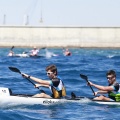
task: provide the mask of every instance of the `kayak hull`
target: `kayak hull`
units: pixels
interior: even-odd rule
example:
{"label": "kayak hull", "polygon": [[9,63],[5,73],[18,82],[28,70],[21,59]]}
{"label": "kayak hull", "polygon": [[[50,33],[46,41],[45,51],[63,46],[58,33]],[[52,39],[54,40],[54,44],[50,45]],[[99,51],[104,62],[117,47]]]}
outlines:
{"label": "kayak hull", "polygon": [[15,96],[11,95],[12,96],[0,96],[0,105],[32,105],[36,104],[43,105],[48,105],[59,104],[69,102],[76,102],[77,100],[77,102],[81,99],[67,99],[65,98],[61,99],[47,98],[37,98],[26,96],[18,96],[20,95]]}
{"label": "kayak hull", "polygon": [[[10,96],[0,96],[0,105],[32,105],[36,104],[43,105],[51,105],[64,103],[75,102],[79,103],[80,101],[80,103],[86,101],[88,104],[89,102],[92,103],[90,102],[94,103],[108,105],[120,105],[120,102],[110,101],[97,101],[90,98],[83,97],[71,98],[53,99],[55,98],[36,98],[28,96],[22,96],[18,95],[14,96],[12,95]],[[87,102],[86,100],[87,98]]]}
{"label": "kayak hull", "polygon": [[20,94],[13,94],[11,90],[12,89],[1,87],[0,88],[0,106],[5,105],[24,105],[22,104],[29,105],[39,104],[44,105],[50,105],[63,103],[74,102],[82,102],[86,101],[87,102],[91,102],[99,104],[112,105],[120,105],[120,102],[112,101],[103,101],[93,100],[93,98],[83,97],[79,96],[81,97],[76,97],[76,96],[73,92],[69,98],[67,95],[67,97],[59,99],[49,98],[32,97],[32,95]]}
{"label": "kayak hull", "polygon": [[120,105],[120,102],[112,101],[97,101],[91,100],[94,102],[98,104],[109,105]]}
{"label": "kayak hull", "polygon": [[13,56],[7,56],[10,57],[14,57],[27,58],[37,58],[46,57],[41,55],[37,56],[33,56],[27,55],[18,54]]}

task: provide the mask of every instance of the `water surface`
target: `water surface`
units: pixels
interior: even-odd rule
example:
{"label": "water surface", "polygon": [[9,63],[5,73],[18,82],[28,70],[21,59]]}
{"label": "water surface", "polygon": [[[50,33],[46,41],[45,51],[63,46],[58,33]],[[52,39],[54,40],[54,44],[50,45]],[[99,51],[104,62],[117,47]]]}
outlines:
{"label": "water surface", "polygon": [[[47,56],[44,49],[40,51],[40,55],[44,55],[44,57],[38,58],[29,58],[11,57],[7,57],[9,49],[7,48],[0,48],[0,87],[7,87],[11,88],[13,93],[18,93],[35,94],[39,92],[39,90],[34,88],[32,84],[18,74],[9,70],[8,67],[13,66],[19,68],[23,72],[36,77],[43,79],[48,79],[47,75],[46,77],[45,67],[51,64],[55,64],[58,68],[59,75],[63,80],[66,86],[68,96],[72,92],[76,93],[76,95],[81,96],[93,97],[93,94],[89,86],[86,86],[86,81],[80,78],[80,73],[87,75],[89,79],[93,82],[97,84],[103,85],[107,85],[106,72],[111,69],[115,70],[117,74],[117,79],[120,83],[120,49],[77,49],[71,48],[72,56],[64,56],[61,49],[48,49],[48,51],[59,55],[54,57]],[[20,119],[29,120],[41,120],[46,119],[51,120],[55,119],[60,120],[74,120],[78,119],[85,120],[118,120],[120,116],[120,106],[116,106],[100,105],[86,101],[85,100],[78,103],[67,103],[54,105],[50,106],[36,105],[30,105],[8,106],[0,106],[0,120],[22,120]],[[15,48],[14,51],[16,54],[21,53],[24,51],[29,51],[30,49]],[[44,90],[49,94],[50,94],[49,90],[45,88],[41,88]],[[95,92],[97,90],[94,88]]]}

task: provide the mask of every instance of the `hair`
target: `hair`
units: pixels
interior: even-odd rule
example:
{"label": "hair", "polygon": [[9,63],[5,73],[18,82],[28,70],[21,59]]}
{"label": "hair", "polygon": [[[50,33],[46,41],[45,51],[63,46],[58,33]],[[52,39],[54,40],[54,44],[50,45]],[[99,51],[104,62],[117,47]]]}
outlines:
{"label": "hair", "polygon": [[55,73],[55,71],[57,76],[57,67],[53,64],[54,65],[50,65],[46,67],[46,71],[50,70],[51,72]]}
{"label": "hair", "polygon": [[116,74],[114,70],[109,70],[106,74],[106,76],[110,75],[114,75],[116,78]]}

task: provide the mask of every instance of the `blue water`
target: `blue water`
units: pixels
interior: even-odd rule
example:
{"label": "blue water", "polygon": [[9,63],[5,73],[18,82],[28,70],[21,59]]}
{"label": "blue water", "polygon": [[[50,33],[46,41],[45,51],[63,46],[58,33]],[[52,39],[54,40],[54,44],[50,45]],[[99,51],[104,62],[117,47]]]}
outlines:
{"label": "blue water", "polygon": [[[44,79],[47,79],[45,68],[47,65],[54,64],[58,67],[59,76],[61,76],[66,86],[68,96],[72,92],[76,93],[76,95],[80,96],[84,96],[93,97],[93,94],[89,86],[86,86],[86,82],[78,76],[81,73],[87,75],[90,80],[95,83],[103,85],[107,85],[106,72],[111,69],[115,70],[117,74],[117,79],[120,83],[120,49],[77,49],[71,48],[72,56],[65,57],[62,53],[62,49],[48,49],[49,51],[59,55],[55,57],[49,57],[45,55],[44,49],[40,51],[40,54],[45,56],[40,58],[22,58],[16,57],[12,58],[7,56],[9,48],[0,48],[0,87],[7,87],[11,88],[13,93],[20,93],[35,94],[39,92],[35,87],[19,74],[11,71],[7,67],[12,66],[19,68],[23,72],[36,77]],[[50,106],[36,105],[30,105],[8,106],[0,106],[0,120],[41,120],[45,119],[50,120],[77,120],[75,119],[84,120],[118,120],[120,116],[120,106],[102,105],[91,103],[84,101],[77,103],[67,103],[54,105]],[[24,51],[28,51],[31,49],[14,48],[14,53],[21,53]],[[49,94],[49,90],[45,88],[41,88]],[[95,92],[97,90],[94,88]]]}

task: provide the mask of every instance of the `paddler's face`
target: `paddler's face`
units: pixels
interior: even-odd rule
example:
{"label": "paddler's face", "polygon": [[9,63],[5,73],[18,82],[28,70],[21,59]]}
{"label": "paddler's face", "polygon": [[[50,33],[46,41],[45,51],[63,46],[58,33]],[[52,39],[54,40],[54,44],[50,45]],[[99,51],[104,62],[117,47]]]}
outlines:
{"label": "paddler's face", "polygon": [[53,79],[55,77],[55,73],[54,73],[50,70],[47,71],[47,76],[51,79]]}
{"label": "paddler's face", "polygon": [[117,78],[113,75],[108,75],[107,78],[108,81],[111,86],[115,81],[116,79]]}

